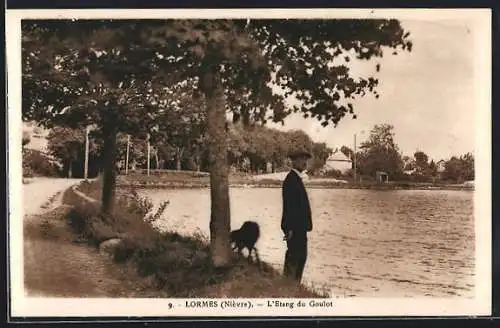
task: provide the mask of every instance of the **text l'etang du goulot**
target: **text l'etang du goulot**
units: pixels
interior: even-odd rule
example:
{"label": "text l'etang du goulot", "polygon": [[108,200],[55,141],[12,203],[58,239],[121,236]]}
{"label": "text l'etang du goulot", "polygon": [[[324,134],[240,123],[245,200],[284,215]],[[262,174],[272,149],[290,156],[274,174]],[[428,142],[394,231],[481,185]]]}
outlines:
{"label": "text l'etang du goulot", "polygon": [[286,300],[288,301],[280,300],[266,300],[255,302],[247,300],[226,300],[222,301],[218,300],[190,300],[185,302],[185,307],[188,308],[244,308],[250,309],[256,307],[279,308],[286,308],[290,309],[307,307],[320,308],[328,308],[333,307],[333,301],[325,300],[310,300],[306,301],[300,300],[294,301]]}

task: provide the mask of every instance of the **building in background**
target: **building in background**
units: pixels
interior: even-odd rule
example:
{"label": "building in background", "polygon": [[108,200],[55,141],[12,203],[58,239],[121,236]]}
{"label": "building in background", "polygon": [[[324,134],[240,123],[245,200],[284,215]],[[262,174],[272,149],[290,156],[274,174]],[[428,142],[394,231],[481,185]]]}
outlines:
{"label": "building in background", "polygon": [[437,167],[437,172],[440,173],[444,172],[445,169],[445,165],[447,163],[443,160],[441,160],[436,163]]}
{"label": "building in background", "polygon": [[327,159],[322,171],[325,172],[336,170],[342,172],[340,173],[345,174],[349,172],[352,168],[352,162],[351,158],[350,158],[343,153],[337,149],[336,149],[334,153]]}

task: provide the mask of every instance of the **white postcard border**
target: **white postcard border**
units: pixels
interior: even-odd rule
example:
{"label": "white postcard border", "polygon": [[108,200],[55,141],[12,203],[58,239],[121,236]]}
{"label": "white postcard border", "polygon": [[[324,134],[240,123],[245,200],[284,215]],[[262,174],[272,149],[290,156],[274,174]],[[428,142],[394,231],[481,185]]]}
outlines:
{"label": "white postcard border", "polygon": [[[422,316],[491,315],[491,11],[487,9],[266,9],[234,9],[228,10],[202,9],[100,10],[6,10],[6,48],[8,83],[9,196],[10,270],[11,287],[10,291],[12,316],[52,316],[57,317],[80,316],[242,316]],[[299,301],[309,303],[309,299],[279,299],[296,304],[293,310],[257,305],[270,300],[264,299],[236,299],[236,301],[247,301],[255,305],[252,309],[227,307],[223,309],[219,307],[190,308],[182,305],[187,299],[97,299],[37,298],[24,296],[23,283],[22,186],[22,156],[19,144],[22,136],[21,115],[21,19],[76,18],[234,18],[390,18],[422,20],[468,20],[475,25],[476,55],[476,84],[475,88],[477,105],[475,125],[476,135],[475,167],[476,185],[474,204],[476,239],[476,293],[474,299],[402,298],[336,298],[328,299],[334,306],[312,307],[296,307]],[[214,299],[219,305],[228,300]],[[170,304],[174,304],[173,309],[168,309]]]}

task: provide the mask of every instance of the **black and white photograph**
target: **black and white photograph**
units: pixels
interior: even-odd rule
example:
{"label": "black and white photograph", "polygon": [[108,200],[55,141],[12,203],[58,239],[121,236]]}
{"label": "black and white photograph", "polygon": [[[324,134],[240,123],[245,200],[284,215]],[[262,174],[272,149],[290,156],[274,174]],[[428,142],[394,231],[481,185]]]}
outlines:
{"label": "black and white photograph", "polygon": [[203,10],[6,10],[8,91],[10,292],[13,316],[35,317],[136,316],[174,317],[191,316],[379,316],[491,315],[491,12],[486,9],[329,9]]}

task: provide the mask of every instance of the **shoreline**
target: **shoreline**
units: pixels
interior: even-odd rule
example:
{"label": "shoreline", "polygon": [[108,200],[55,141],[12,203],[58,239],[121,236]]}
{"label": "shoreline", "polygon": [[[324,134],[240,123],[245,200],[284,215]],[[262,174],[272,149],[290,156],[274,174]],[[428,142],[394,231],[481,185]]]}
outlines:
{"label": "shoreline", "polygon": [[[308,183],[307,183],[305,183],[305,187],[313,189],[351,189],[374,190],[382,191],[399,190],[426,190],[430,191],[437,190],[462,191],[474,191],[474,187],[450,185],[436,185],[408,186],[403,184],[401,185],[379,185],[373,184],[365,185],[343,184]],[[126,189],[128,188],[133,189],[210,189],[210,183],[194,182],[164,182],[160,183],[148,182],[130,182],[126,183],[122,182],[117,182],[116,187]],[[229,188],[281,188],[281,182],[265,183],[247,182],[249,183],[229,183]]]}
{"label": "shoreline", "polygon": [[[209,173],[205,172],[164,170],[162,171],[152,171],[150,175],[145,174],[145,172],[133,172],[126,175],[124,174],[117,175],[116,186],[122,188],[163,189],[176,189],[180,188],[189,189],[196,188],[201,189],[210,188],[210,178]],[[316,178],[312,177],[304,181],[305,187],[315,189],[365,189],[386,191],[389,190],[451,190],[474,191],[474,185],[458,184],[439,182],[434,183],[430,182],[392,181],[385,183],[378,183],[373,181],[369,181],[354,183],[353,182],[326,178]],[[237,174],[233,175],[229,174],[229,188],[281,188],[283,181],[281,178],[246,175]]]}

